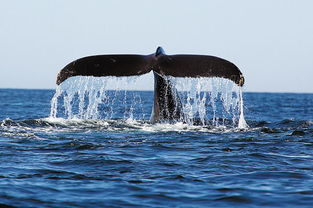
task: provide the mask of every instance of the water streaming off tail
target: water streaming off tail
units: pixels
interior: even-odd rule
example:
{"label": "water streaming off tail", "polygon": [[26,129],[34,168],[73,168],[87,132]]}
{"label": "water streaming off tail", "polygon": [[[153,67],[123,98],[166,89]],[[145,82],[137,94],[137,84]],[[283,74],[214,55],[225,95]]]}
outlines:
{"label": "water streaming off tail", "polygon": [[[149,120],[153,103],[153,93],[140,91],[128,91],[128,86],[132,86],[136,81],[137,77],[81,77],[77,76],[69,79],[56,88],[56,92],[51,101],[51,110],[50,117],[61,117],[71,119],[101,119],[108,120],[113,119],[136,120]],[[217,78],[177,78],[169,77],[177,90],[182,103],[184,116],[183,121],[188,124],[207,125],[219,126],[223,125],[230,126],[237,126],[241,128],[247,127],[243,115],[243,105],[241,88],[229,80]]]}
{"label": "water streaming off tail", "polygon": [[196,123],[201,125],[205,125],[209,124],[215,126],[221,126],[235,125],[242,129],[247,127],[244,117],[243,110],[243,101],[241,88],[231,81],[226,79],[216,78],[175,78],[171,77],[171,79],[179,93],[182,102],[185,122],[191,124]]}
{"label": "water streaming off tail", "polygon": [[51,101],[51,110],[50,117],[56,118],[57,117],[62,117],[70,119],[106,119],[104,120],[121,118],[125,119],[146,120],[151,115],[145,111],[145,103],[142,99],[139,91],[133,91],[121,90],[127,85],[131,85],[136,81],[136,77],[78,77],[80,76],[71,78],[57,87],[56,92]]}

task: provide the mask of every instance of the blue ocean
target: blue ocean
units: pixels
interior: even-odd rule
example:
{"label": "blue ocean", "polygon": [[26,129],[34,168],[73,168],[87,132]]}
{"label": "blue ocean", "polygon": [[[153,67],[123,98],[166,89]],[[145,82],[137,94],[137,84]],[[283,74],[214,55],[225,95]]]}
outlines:
{"label": "blue ocean", "polygon": [[[243,102],[244,118],[247,124],[244,128],[238,128],[240,117],[238,107],[231,99],[225,106],[226,95],[222,104],[209,98],[211,105],[203,105],[207,112],[192,110],[193,104],[186,106],[188,116],[187,121],[198,120],[197,126],[187,122],[154,124],[149,122],[153,104],[153,91],[127,91],[117,90],[109,91],[104,95],[91,91],[87,94],[71,93],[67,89],[67,96],[61,96],[62,92],[50,90],[0,89],[0,207],[72,208],[83,207],[115,207],[183,207],[188,208],[211,207],[313,207],[313,94],[271,93],[253,93],[243,92]],[[93,100],[88,97],[94,93]],[[201,101],[204,95],[200,95]]]}

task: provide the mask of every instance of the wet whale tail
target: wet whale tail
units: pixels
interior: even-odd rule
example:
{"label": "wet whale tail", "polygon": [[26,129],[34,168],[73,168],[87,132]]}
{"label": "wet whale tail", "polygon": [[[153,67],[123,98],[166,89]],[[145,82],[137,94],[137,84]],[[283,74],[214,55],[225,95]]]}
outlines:
{"label": "wet whale tail", "polygon": [[122,54],[110,55],[100,55],[84,57],[74,61],[65,66],[58,74],[56,84],[60,84],[69,78],[75,76],[93,76],[97,77],[106,76],[133,76],[145,74],[153,70],[155,83],[154,86],[154,100],[153,113],[151,117],[152,122],[159,122],[178,121],[182,119],[183,115],[181,109],[181,105],[179,97],[176,91],[167,76],[180,77],[218,77],[231,80],[239,86],[244,86],[244,78],[238,67],[232,63],[219,57],[203,55],[186,55],[182,54],[174,55],[166,55],[162,47],[158,47],[155,53],[148,55]]}

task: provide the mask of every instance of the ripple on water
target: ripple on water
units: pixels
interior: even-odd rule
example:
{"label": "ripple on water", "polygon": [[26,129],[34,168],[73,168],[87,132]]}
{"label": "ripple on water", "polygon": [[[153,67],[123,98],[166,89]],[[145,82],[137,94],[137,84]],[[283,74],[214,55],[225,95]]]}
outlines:
{"label": "ripple on water", "polygon": [[[312,156],[311,152],[312,142],[308,137],[310,130],[305,128],[306,136],[288,135],[293,131],[288,127],[274,127],[279,130],[274,134],[266,134],[259,128],[253,128],[243,131],[225,129],[198,131],[192,128],[182,130],[181,125],[174,126],[164,125],[163,131],[158,131],[163,125],[159,125],[154,131],[144,131],[145,127],[153,128],[153,124],[128,123],[124,125],[122,121],[107,121],[114,127],[109,127],[105,124],[97,128],[97,122],[91,122],[80,128],[79,123],[61,124],[49,124],[23,121],[23,123],[13,121],[1,127],[1,134],[11,132],[18,134],[22,132],[31,134],[44,139],[38,139],[34,137],[16,137],[12,134],[0,140],[2,153],[1,164],[2,172],[0,176],[2,186],[6,191],[0,197],[10,204],[14,201],[22,201],[22,205],[29,204],[33,207],[48,205],[52,207],[64,207],[91,206],[88,200],[96,207],[109,206],[114,202],[117,207],[143,206],[152,208],[156,203],[158,207],[199,207],[214,206],[218,207],[241,206],[245,207],[254,206],[269,206],[298,205],[309,206],[311,189],[313,182],[311,171]],[[65,201],[64,196],[68,196],[69,203]],[[26,186],[30,181],[34,186]],[[29,192],[24,189],[35,189]],[[143,129],[139,125],[146,125]],[[16,184],[9,188],[9,184]],[[53,199],[59,196],[58,200]],[[51,125],[55,125],[51,130]]]}

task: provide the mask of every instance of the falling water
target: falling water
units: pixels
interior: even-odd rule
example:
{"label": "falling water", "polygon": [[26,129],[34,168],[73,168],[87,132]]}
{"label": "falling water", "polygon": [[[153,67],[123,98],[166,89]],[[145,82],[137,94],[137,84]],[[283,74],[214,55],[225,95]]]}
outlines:
{"label": "falling water", "polygon": [[[152,106],[146,107],[147,102],[141,98],[141,92],[122,90],[127,85],[131,85],[136,81],[136,77],[78,77],[71,78],[57,87],[56,92],[51,101],[51,110],[50,117],[54,118],[58,117],[62,117],[70,119],[101,119],[148,120],[150,115],[148,108],[152,109]],[[229,80],[217,78],[177,78],[169,77],[179,94],[182,104],[184,116],[183,121],[190,125],[196,124],[206,126],[206,125],[221,126],[238,126],[238,128],[246,128],[247,125],[244,119],[243,108],[243,100],[241,88]]]}
{"label": "falling water", "polygon": [[210,124],[214,126],[237,125],[239,129],[248,127],[244,119],[243,106],[243,100],[241,87],[237,86],[234,82],[226,79],[216,78],[175,78],[171,77],[171,80],[180,94],[182,102],[185,120],[188,124],[198,123],[202,125]]}
{"label": "falling water", "polygon": [[118,78],[120,77],[82,77],[79,76],[71,78],[57,87],[56,92],[51,101],[51,107],[50,118],[64,117],[70,119],[103,119],[107,120],[116,118],[115,114],[122,114],[125,119],[141,119],[145,118],[145,112],[143,112],[143,104],[139,92],[123,90],[120,88],[124,87],[125,83],[129,85],[130,83],[135,81],[137,77]]}

